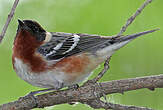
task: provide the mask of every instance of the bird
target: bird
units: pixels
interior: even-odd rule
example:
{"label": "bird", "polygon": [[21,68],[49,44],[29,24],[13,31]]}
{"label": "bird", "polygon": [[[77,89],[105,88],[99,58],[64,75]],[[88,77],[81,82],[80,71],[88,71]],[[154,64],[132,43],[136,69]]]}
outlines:
{"label": "bird", "polygon": [[127,44],[134,39],[140,36],[156,31],[157,29],[142,32],[134,34],[123,36],[105,36],[88,34],[76,33],[54,32],[49,32],[44,29],[39,23],[33,20],[22,20],[18,19],[18,26],[16,36],[14,40],[12,58],[13,67],[16,73],[21,79],[34,86],[42,88],[58,90],[62,88],[72,86],[78,84],[86,79],[91,75],[93,70],[95,69],[103,62],[109,57],[113,55],[115,51],[119,50],[119,49]]}

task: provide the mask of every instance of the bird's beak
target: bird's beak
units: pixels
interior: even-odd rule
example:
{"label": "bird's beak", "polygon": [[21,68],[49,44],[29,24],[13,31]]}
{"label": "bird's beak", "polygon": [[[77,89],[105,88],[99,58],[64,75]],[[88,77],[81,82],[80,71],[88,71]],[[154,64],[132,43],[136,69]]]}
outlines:
{"label": "bird's beak", "polygon": [[20,27],[21,28],[25,27],[25,25],[23,21],[19,19],[18,18],[18,22]]}

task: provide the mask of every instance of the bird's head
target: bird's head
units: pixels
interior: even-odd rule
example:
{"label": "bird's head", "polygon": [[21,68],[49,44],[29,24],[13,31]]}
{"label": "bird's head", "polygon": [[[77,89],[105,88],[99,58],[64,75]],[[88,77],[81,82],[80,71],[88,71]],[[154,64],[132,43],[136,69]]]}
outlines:
{"label": "bird's head", "polygon": [[38,47],[46,42],[48,42],[51,38],[51,33],[48,32],[43,29],[36,21],[30,20],[18,20],[18,27],[16,37],[15,37],[13,49],[15,53],[19,53],[19,55],[29,56],[29,54],[31,54],[35,53],[35,52]]}
{"label": "bird's head", "polygon": [[18,27],[17,34],[21,32],[32,34],[30,35],[32,36],[39,42],[40,40],[40,42],[45,40],[46,36],[46,31],[42,28],[40,24],[35,21],[29,20],[22,20],[22,21],[18,19],[18,24],[19,22]]}

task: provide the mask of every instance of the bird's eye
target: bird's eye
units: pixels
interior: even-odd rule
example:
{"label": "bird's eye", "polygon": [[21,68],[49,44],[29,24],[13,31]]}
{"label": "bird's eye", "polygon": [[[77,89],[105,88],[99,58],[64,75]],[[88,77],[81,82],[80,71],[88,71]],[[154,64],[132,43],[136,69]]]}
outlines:
{"label": "bird's eye", "polygon": [[38,33],[39,31],[39,30],[36,26],[32,26],[31,31],[32,29],[33,33]]}

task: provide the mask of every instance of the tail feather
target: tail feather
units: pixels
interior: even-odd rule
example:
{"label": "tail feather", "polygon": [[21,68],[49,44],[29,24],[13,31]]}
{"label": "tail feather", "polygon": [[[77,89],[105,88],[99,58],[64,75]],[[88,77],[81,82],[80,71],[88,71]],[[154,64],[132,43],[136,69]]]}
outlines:
{"label": "tail feather", "polygon": [[151,30],[138,33],[125,36],[117,37],[119,38],[115,39],[114,43],[115,42],[121,42],[131,40],[146,34],[154,32],[160,29],[153,29],[155,30]]}
{"label": "tail feather", "polygon": [[101,58],[103,58],[103,60],[107,59],[105,58],[111,56],[114,52],[127,44],[132,40],[140,36],[150,33],[154,32],[155,31],[159,29],[153,29],[155,30],[146,31],[135,34],[127,35],[128,36],[113,37],[113,39],[108,41],[108,42],[105,43],[109,44],[102,49],[100,49],[97,51],[97,55]]}

